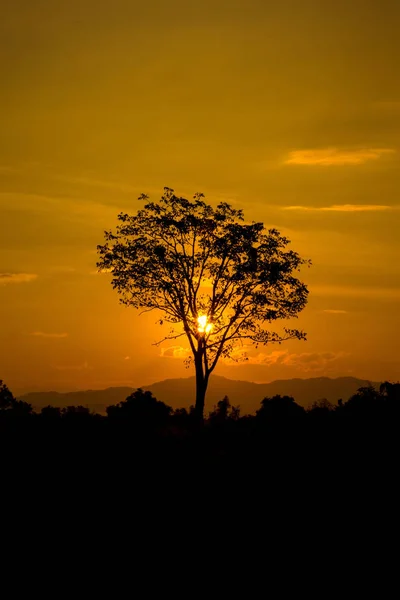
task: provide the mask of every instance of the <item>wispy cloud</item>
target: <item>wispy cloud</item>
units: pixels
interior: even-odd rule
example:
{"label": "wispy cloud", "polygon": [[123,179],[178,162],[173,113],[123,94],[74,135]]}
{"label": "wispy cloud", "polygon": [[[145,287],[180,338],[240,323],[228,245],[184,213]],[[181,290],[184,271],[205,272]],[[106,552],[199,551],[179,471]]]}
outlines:
{"label": "wispy cloud", "polygon": [[160,356],[162,357],[180,359],[187,359],[190,354],[190,348],[185,348],[181,346],[176,345],[174,346],[160,348]]}
{"label": "wispy cloud", "polygon": [[339,309],[325,309],[321,311],[328,314],[333,314],[337,315],[346,314],[348,313],[348,311]]}
{"label": "wispy cloud", "polygon": [[334,205],[326,207],[316,207],[300,205],[288,206],[282,207],[282,210],[316,212],[369,212],[380,211],[397,210],[397,206],[381,205],[361,205],[345,204],[343,205]]}
{"label": "wispy cloud", "polygon": [[377,287],[334,285],[328,285],[310,284],[309,287],[311,293],[315,296],[347,297],[375,298],[385,300],[393,300],[400,299],[400,287],[395,287],[391,288],[387,287]]}
{"label": "wispy cloud", "polygon": [[48,333],[40,331],[36,331],[31,333],[32,336],[37,337],[55,339],[59,339],[68,337],[68,333]]}
{"label": "wispy cloud", "polygon": [[37,274],[21,273],[0,273],[0,285],[4,285],[12,283],[28,283],[34,281],[38,276]]}
{"label": "wispy cloud", "polygon": [[328,148],[320,149],[296,150],[290,152],[283,164],[292,165],[340,166],[343,165],[359,165],[372,160],[377,160],[385,155],[394,153],[396,150],[389,148],[375,148],[353,149],[342,149],[332,147]]}
{"label": "wispy cloud", "polygon": [[[249,355],[247,359],[247,364],[270,366],[279,366],[290,367],[306,373],[319,371],[323,371],[331,367],[338,360],[346,356],[348,353],[340,352],[336,353],[330,352],[321,352],[291,353],[287,350],[277,350],[267,354],[262,352],[255,355]],[[233,361],[228,364],[234,364]]]}
{"label": "wispy cloud", "polygon": [[113,272],[113,269],[111,268],[103,268],[105,269],[101,269],[90,271],[90,275],[108,274]]}
{"label": "wispy cloud", "polygon": [[[231,366],[243,365],[243,361],[248,365],[262,365],[267,367],[278,366],[289,367],[305,373],[316,372],[323,372],[329,370],[339,360],[349,355],[345,352],[319,352],[291,353],[287,350],[277,350],[269,353],[261,352],[254,354],[254,345],[244,344],[236,347],[231,353],[230,357],[226,357],[220,360],[226,365]],[[190,349],[176,345],[160,349],[160,356],[165,358],[186,359],[190,356]]]}

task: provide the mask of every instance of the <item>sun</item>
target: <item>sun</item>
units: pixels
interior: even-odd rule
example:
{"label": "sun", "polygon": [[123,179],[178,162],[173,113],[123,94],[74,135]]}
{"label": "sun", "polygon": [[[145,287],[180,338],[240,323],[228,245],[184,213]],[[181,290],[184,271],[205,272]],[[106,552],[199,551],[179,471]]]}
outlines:
{"label": "sun", "polygon": [[213,324],[209,322],[208,323],[208,319],[207,315],[201,315],[197,318],[198,328],[198,332],[200,333],[204,333],[209,334],[213,328]]}

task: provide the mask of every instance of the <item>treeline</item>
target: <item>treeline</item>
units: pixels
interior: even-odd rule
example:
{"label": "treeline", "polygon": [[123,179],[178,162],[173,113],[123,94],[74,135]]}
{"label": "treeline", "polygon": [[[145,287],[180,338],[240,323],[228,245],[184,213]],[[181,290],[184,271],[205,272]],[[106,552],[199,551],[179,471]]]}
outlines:
{"label": "treeline", "polygon": [[307,489],[317,495],[347,494],[352,487],[363,481],[363,489],[373,486],[374,490],[388,490],[396,478],[400,453],[400,383],[385,382],[379,390],[372,387],[362,387],[351,397],[334,405],[322,399],[306,410],[298,405],[291,396],[275,396],[262,399],[256,415],[241,415],[239,406],[232,406],[226,396],[208,413],[200,428],[193,409],[174,409],[155,399],[151,392],[139,389],[117,405],[108,407],[106,416],[93,413],[85,406],[72,406],[61,408],[47,406],[36,414],[28,403],[17,401],[5,384],[0,383],[0,450],[2,458],[2,473],[17,481],[18,488],[41,489],[70,489],[80,494],[81,490],[96,489],[98,493],[123,495],[135,489],[141,494],[153,492],[165,494],[167,490],[185,490],[188,483],[196,487],[201,483],[210,495],[218,489],[231,489],[232,493],[252,489],[261,494],[282,495],[293,494],[297,498]]}
{"label": "treeline", "polygon": [[[265,424],[304,423],[306,418],[309,422],[322,421],[330,421],[368,419],[398,418],[400,410],[400,383],[383,382],[379,390],[372,386],[362,387],[346,401],[339,399],[335,405],[324,398],[314,403],[307,410],[299,405],[291,395],[267,397],[260,401],[260,406],[255,415],[241,415],[240,405],[232,406],[227,396],[220,400],[206,416],[203,424],[209,428],[231,423],[261,423]],[[175,409],[156,399],[151,392],[138,389],[117,405],[108,406],[106,410],[107,416],[99,415],[86,406],[67,406],[62,408],[49,405],[36,412],[31,404],[16,399],[5,383],[0,379],[0,420],[3,424],[17,420],[23,417],[38,422],[54,422],[60,420],[70,423],[75,422],[103,421],[128,422],[132,426],[175,432],[192,429],[195,422],[195,407]]]}

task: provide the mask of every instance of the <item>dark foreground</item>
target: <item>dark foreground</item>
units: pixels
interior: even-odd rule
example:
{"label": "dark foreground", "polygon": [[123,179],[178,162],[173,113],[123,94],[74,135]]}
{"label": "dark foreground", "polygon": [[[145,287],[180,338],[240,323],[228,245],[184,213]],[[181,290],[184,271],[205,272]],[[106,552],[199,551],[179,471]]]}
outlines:
{"label": "dark foreground", "polygon": [[212,495],[222,491],[238,494],[256,492],[265,498],[273,498],[290,491],[293,502],[314,490],[330,505],[337,492],[347,495],[350,491],[363,488],[366,493],[389,493],[392,486],[396,487],[400,443],[399,401],[385,402],[381,399],[369,406],[339,407],[319,406],[308,412],[301,410],[274,410],[252,417],[216,413],[200,428],[188,414],[169,416],[160,422],[120,415],[103,417],[82,411],[38,415],[34,414],[17,415],[5,410],[0,416],[0,446],[4,476],[14,479],[19,488],[28,492],[59,488],[79,494],[96,489],[104,495],[145,493],[151,490],[165,496],[193,486]]}

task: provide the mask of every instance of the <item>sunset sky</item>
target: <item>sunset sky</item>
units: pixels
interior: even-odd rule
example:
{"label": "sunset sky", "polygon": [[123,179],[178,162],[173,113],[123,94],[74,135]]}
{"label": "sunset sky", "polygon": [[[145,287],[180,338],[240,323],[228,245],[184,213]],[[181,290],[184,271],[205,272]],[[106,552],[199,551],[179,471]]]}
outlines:
{"label": "sunset sky", "polygon": [[158,347],[151,344],[164,335],[152,313],[139,317],[134,310],[120,306],[108,274],[96,274],[96,245],[103,243],[103,230],[115,227],[118,211],[135,212],[141,205],[137,198],[143,191],[156,200],[167,185],[184,197],[202,191],[213,205],[222,200],[244,209],[245,217],[276,227],[292,240],[292,248],[313,261],[313,268],[303,270],[302,278],[309,284],[310,300],[294,325],[308,331],[308,341],[254,349],[246,365],[220,363],[215,373],[231,378],[266,382],[281,378],[349,375],[375,380],[400,380],[400,76],[400,3],[396,0],[146,0],[1,0],[0,9],[0,376],[15,393],[53,389],[61,391],[124,385],[136,387],[164,379],[193,375],[183,365],[181,348],[170,342]]}

